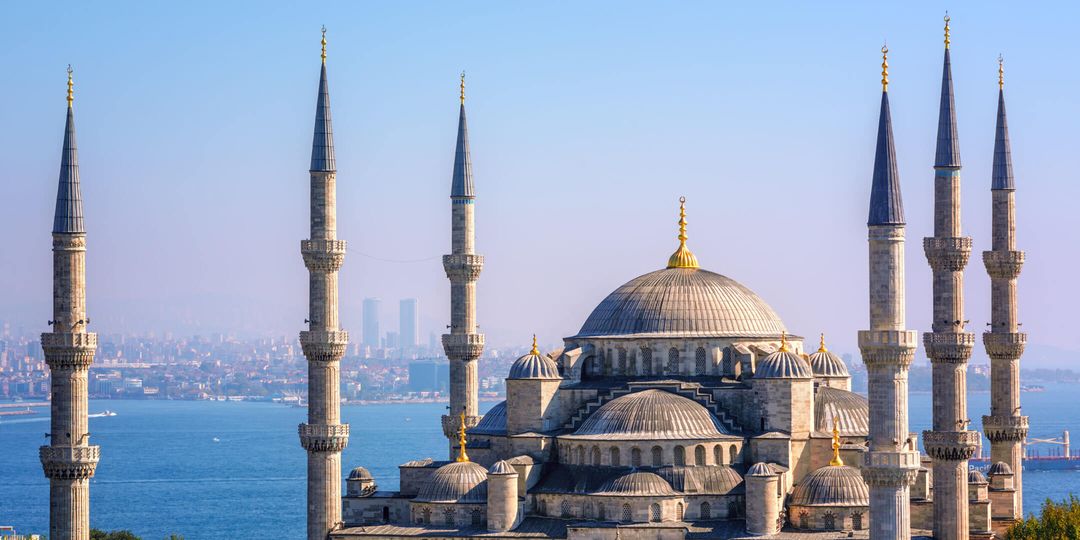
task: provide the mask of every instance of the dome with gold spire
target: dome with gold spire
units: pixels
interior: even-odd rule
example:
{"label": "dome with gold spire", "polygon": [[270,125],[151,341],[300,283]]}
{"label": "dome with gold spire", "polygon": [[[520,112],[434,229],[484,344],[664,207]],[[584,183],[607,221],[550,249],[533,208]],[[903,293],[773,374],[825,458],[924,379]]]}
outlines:
{"label": "dome with gold spire", "polygon": [[531,352],[519,358],[512,364],[507,379],[561,379],[556,363],[548,357],[540,353],[537,344],[536,336],[534,334]]}

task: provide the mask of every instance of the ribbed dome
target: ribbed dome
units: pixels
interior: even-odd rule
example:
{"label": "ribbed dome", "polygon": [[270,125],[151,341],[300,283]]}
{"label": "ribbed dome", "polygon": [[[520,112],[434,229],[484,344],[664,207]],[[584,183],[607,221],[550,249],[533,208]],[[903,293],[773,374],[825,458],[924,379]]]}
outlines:
{"label": "ribbed dome", "polygon": [[759,462],[750,467],[747,471],[746,477],[771,477],[776,475],[771,468],[764,462]]}
{"label": "ribbed dome", "polygon": [[813,377],[810,367],[804,359],[792,352],[784,350],[779,350],[769,355],[757,365],[753,378],[758,379],[773,379],[777,378],[794,379],[809,379]]}
{"label": "ribbed dome", "polygon": [[373,480],[373,477],[367,469],[363,467],[356,467],[350,472],[348,476],[348,480]]}
{"label": "ribbed dome", "polygon": [[530,353],[519,358],[513,363],[510,369],[508,379],[561,379],[556,363],[549,358],[543,355]]}
{"label": "ribbed dome", "polygon": [[1007,463],[1003,462],[996,462],[988,469],[988,473],[991,477],[995,475],[1004,474],[1015,474],[1011,468]]}
{"label": "ribbed dome", "polygon": [[847,466],[828,466],[816,470],[805,477],[795,486],[790,499],[790,504],[801,506],[869,506],[869,490],[858,469]]}
{"label": "ribbed dome", "polygon": [[652,337],[779,337],[786,329],[775,311],[763,300],[747,288],[732,279],[706,270],[691,268],[667,268],[640,276],[626,283],[607,296],[590,314],[576,337],[621,336]]}
{"label": "ribbed dome", "polygon": [[585,438],[611,441],[618,440],[664,440],[709,439],[724,436],[727,432],[707,409],[693,400],[663,390],[649,389],[619,397],[603,405],[584,421],[570,438]]}
{"label": "ribbed dome", "polygon": [[500,460],[493,464],[488,470],[488,475],[507,475],[516,474],[516,470],[505,460]]}
{"label": "ribbed dome", "polygon": [[980,471],[974,470],[970,470],[968,474],[967,480],[969,484],[984,484],[988,483],[986,477]]}
{"label": "ribbed dome", "polygon": [[649,472],[633,472],[614,478],[604,483],[596,494],[603,495],[648,496],[674,496],[678,495],[667,481],[656,474]]}
{"label": "ribbed dome", "polygon": [[743,479],[735,470],[727,466],[669,466],[660,468],[656,472],[670,484],[676,490],[689,494],[727,494],[742,484]]}
{"label": "ribbed dome", "polygon": [[487,470],[482,466],[472,462],[465,461],[450,463],[441,467],[434,472],[430,480],[424,484],[415,500],[419,502],[465,503],[485,503],[487,496]]}
{"label": "ribbed dome", "polygon": [[833,419],[837,419],[839,423],[840,435],[845,436],[867,436],[869,432],[869,412],[867,398],[858,394],[843,390],[822,385],[817,388],[814,402],[815,412],[815,430],[821,432],[831,432]]}
{"label": "ribbed dome", "polygon": [[506,427],[507,419],[506,402],[502,401],[492,407],[481,419],[478,424],[467,431],[470,434],[497,435],[506,435]]}
{"label": "ribbed dome", "polygon": [[823,351],[819,350],[809,356],[809,361],[813,375],[816,377],[850,377],[850,373],[847,367],[844,363],[837,355],[832,352],[827,350]]}

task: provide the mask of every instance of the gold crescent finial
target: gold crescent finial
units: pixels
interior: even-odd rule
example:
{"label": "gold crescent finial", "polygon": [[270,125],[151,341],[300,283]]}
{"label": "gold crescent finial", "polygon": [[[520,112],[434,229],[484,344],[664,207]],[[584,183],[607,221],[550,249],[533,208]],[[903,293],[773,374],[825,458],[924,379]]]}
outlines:
{"label": "gold crescent finial", "polygon": [[67,94],[66,98],[67,102],[69,108],[72,107],[74,97],[73,90],[73,70],[71,64],[68,64],[67,69],[67,73],[68,77],[67,82]]}
{"label": "gold crescent finial", "polygon": [[456,461],[459,462],[468,462],[469,458],[466,452],[466,436],[465,419],[466,419],[464,411],[460,412],[459,437],[459,452]]}
{"label": "gold crescent finial", "polygon": [[827,349],[825,344],[824,333],[820,334],[819,348],[817,352],[827,352]]}
{"label": "gold crescent finial", "polygon": [[882,69],[882,76],[881,83],[883,88],[883,92],[887,92],[887,88],[889,83],[888,78],[888,70],[887,55],[889,51],[886,43],[881,47],[881,51],[883,60],[881,65]]}
{"label": "gold crescent finial", "polygon": [[833,418],[832,441],[833,456],[829,466],[843,466],[844,464],[839,455],[840,444],[839,431],[839,423],[838,419],[835,415]]}
{"label": "gold crescent finial", "polygon": [[533,334],[532,347],[531,352],[530,350],[530,355],[539,356],[540,353],[538,347],[537,342],[537,338],[535,334]]}
{"label": "gold crescent finial", "polygon": [[781,337],[781,342],[779,350],[781,352],[790,352],[790,350],[786,338],[786,331],[783,331]]}
{"label": "gold crescent finial", "polygon": [[688,238],[686,233],[687,225],[685,207],[686,198],[682,195],[679,200],[680,204],[679,232],[678,239],[680,243],[676,251],[669,258],[667,268],[699,268],[698,262],[695,255],[690,251],[686,244]]}
{"label": "gold crescent finial", "polygon": [[322,63],[325,64],[327,56],[327,51],[326,28],[324,24],[321,29],[322,38],[321,39],[321,55]]}
{"label": "gold crescent finial", "polygon": [[998,72],[999,78],[999,90],[1003,90],[1003,57],[1000,53],[998,57],[999,68]]}
{"label": "gold crescent finial", "polygon": [[950,43],[950,24],[951,18],[948,14],[947,10],[944,19],[945,24],[944,29],[945,36],[944,43],[946,49],[949,49]]}
{"label": "gold crescent finial", "polygon": [[463,106],[465,99],[465,71],[463,70],[460,76],[460,102]]}

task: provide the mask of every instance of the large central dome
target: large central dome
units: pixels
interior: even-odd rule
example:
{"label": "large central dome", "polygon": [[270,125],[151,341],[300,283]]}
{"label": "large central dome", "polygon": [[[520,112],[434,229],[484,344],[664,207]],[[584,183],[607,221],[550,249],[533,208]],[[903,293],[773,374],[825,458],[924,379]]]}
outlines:
{"label": "large central dome", "polygon": [[786,329],[776,312],[762,299],[743,285],[725,276],[697,268],[670,267],[637,277],[623,285],[607,296],[590,314],[576,337],[718,337],[779,338]]}
{"label": "large central dome", "polygon": [[704,406],[688,398],[658,389],[648,389],[621,396],[606,403],[589,416],[573,434],[563,438],[612,441],[619,440],[662,440],[711,439],[724,437],[728,432]]}

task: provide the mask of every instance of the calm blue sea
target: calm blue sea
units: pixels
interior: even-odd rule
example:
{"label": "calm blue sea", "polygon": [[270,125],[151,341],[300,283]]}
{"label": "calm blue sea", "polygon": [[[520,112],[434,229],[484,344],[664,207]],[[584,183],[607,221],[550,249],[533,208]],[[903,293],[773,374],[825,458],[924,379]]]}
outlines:
{"label": "calm blue sea", "polygon": [[[158,540],[172,533],[183,534],[188,540],[238,538],[302,538],[305,525],[304,453],[297,442],[296,425],[304,420],[306,410],[270,403],[161,401],[90,401],[91,414],[113,409],[118,416],[89,419],[93,442],[101,446],[103,458],[91,485],[91,525],[103,529],[129,529],[147,540]],[[397,465],[409,459],[424,457],[445,458],[447,446],[438,423],[443,404],[396,404],[343,407],[343,419],[352,426],[352,438],[344,456],[343,474],[356,465],[368,466],[382,488],[394,489],[397,485]],[[37,458],[38,447],[46,442],[47,416],[0,420],[0,525],[11,525],[21,532],[47,532],[48,489]],[[1032,437],[1059,437],[1063,428],[1080,435],[1080,409],[1076,405],[1080,386],[1048,385],[1045,393],[1023,393],[1024,411],[1032,417]],[[1060,499],[1072,491],[1080,492],[1080,471],[1028,472],[1025,476],[1025,510],[1034,512],[1045,497]],[[930,395],[911,395],[912,429],[920,431],[930,426]],[[972,394],[969,405],[975,426],[988,406],[990,394]]]}

